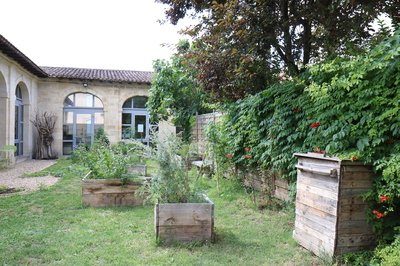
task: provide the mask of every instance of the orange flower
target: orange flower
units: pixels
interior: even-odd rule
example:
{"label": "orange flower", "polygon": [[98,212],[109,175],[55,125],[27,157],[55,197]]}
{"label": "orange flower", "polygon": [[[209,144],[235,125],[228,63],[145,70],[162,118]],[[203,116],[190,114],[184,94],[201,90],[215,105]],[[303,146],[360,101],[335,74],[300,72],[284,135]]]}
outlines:
{"label": "orange flower", "polygon": [[351,161],[357,161],[358,159],[358,157],[357,156],[353,156],[349,159],[351,159]]}
{"label": "orange flower", "polygon": [[251,150],[251,148],[250,147],[246,147],[243,149],[247,152],[250,152]]}
{"label": "orange flower", "polygon": [[379,201],[382,203],[387,201],[391,198],[388,196],[384,195],[380,195],[379,197]]}
{"label": "orange flower", "polygon": [[373,210],[372,212],[378,220],[379,219],[380,219],[384,217],[385,215],[385,214],[380,212],[377,210]]}
{"label": "orange flower", "polygon": [[310,127],[313,128],[317,128],[321,125],[320,122],[315,122],[311,124]]}
{"label": "orange flower", "polygon": [[252,155],[244,155],[244,158],[247,159],[251,159],[252,157]]}
{"label": "orange flower", "polygon": [[225,155],[226,158],[231,159],[233,158],[233,154],[229,153]]}

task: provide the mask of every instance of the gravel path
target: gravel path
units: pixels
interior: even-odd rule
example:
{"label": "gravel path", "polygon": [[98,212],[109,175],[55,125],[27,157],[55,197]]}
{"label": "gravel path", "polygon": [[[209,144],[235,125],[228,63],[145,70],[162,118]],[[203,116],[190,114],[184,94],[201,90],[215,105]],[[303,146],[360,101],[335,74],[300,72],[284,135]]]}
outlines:
{"label": "gravel path", "polygon": [[24,177],[23,178],[24,174],[28,174],[40,171],[52,165],[57,161],[54,160],[29,160],[16,164],[15,167],[5,170],[0,171],[0,186],[5,186],[11,188],[20,189],[26,192],[37,190],[42,186],[50,186],[55,184],[58,180],[58,178],[52,176],[36,177]]}

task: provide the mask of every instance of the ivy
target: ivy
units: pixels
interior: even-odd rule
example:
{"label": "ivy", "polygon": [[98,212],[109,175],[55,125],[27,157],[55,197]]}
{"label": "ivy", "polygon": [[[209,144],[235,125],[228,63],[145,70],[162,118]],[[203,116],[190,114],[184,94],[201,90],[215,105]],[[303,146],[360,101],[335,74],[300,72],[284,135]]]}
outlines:
{"label": "ivy", "polygon": [[[233,154],[232,161],[237,165],[247,165],[260,166],[272,170],[293,181],[296,175],[294,153],[311,151],[324,152],[331,156],[336,156],[343,159],[360,160],[374,165],[376,176],[373,190],[365,197],[371,202],[371,208],[381,215],[373,215],[371,209],[371,217],[375,222],[376,229],[383,235],[394,235],[389,230],[400,223],[396,215],[400,215],[400,56],[400,29],[366,54],[350,58],[337,58],[332,61],[310,67],[301,77],[273,85],[256,95],[245,98],[226,108],[226,121],[221,128],[226,136],[224,152]],[[252,159],[243,159],[245,147],[251,147]],[[383,202],[379,199],[383,196],[389,199]],[[225,158],[222,153],[220,158]]]}

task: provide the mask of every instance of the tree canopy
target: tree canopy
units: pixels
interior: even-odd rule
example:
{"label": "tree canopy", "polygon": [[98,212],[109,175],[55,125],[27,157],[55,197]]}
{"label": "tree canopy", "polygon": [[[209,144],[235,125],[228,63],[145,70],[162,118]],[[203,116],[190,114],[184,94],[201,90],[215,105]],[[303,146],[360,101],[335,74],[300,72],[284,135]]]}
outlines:
{"label": "tree canopy", "polygon": [[383,13],[390,17],[394,23],[400,22],[400,6],[396,0],[379,1],[373,0],[330,1],[300,0],[220,0],[212,1],[190,0],[156,0],[169,6],[166,12],[167,17],[172,23],[176,23],[188,13],[195,12],[199,18],[199,23],[188,29],[187,33],[194,37],[196,49],[191,50],[188,56],[192,57],[197,72],[196,77],[203,89],[212,94],[218,99],[235,100],[262,90],[269,84],[276,82],[284,73],[289,76],[295,76],[301,73],[308,64],[317,62],[340,55],[354,54],[366,48],[373,35],[370,25],[375,20]]}

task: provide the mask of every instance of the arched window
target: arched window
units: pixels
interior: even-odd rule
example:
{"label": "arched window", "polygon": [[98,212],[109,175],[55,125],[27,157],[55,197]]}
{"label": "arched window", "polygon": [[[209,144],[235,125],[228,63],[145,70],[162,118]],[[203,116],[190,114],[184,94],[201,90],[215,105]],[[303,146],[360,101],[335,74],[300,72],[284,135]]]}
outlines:
{"label": "arched window", "polygon": [[95,134],[97,133],[98,129],[104,127],[104,114],[102,101],[94,95],[89,93],[79,93],[81,92],[71,94],[65,98],[64,103],[63,133],[63,154],[68,155],[72,153],[73,149],[79,145],[90,145],[93,143]]}
{"label": "arched window", "polygon": [[14,144],[16,148],[15,155],[15,156],[19,156],[23,155],[23,143],[24,121],[23,122],[24,115],[24,109],[22,91],[20,84],[18,84],[15,91],[16,100],[15,101],[15,119]]}
{"label": "arched window", "polygon": [[146,104],[148,98],[144,96],[137,96],[130,98],[124,102],[122,110],[122,139],[134,139],[139,140],[145,142],[149,142],[149,113],[146,108]]}

